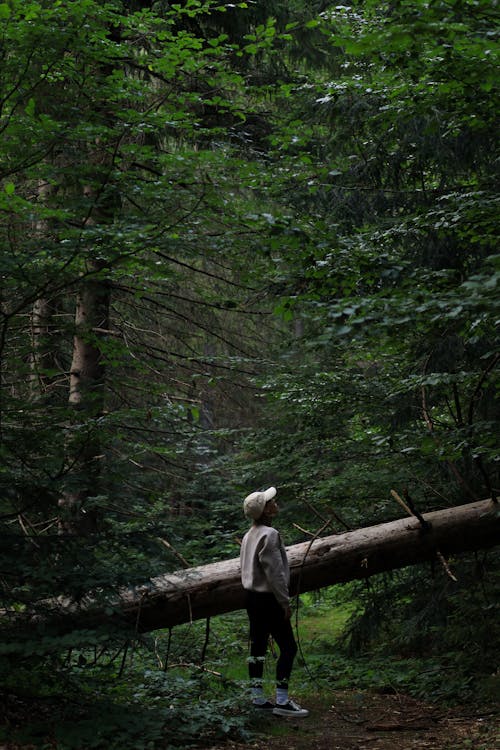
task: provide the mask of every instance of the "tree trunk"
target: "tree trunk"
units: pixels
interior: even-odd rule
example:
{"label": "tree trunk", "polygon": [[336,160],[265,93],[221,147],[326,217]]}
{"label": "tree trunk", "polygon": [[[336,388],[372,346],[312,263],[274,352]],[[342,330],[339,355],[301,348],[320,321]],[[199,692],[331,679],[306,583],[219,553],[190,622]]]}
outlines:
{"label": "tree trunk", "polygon": [[[47,375],[48,371],[57,369],[57,346],[54,342],[53,331],[54,327],[53,316],[58,307],[58,302],[48,298],[42,297],[34,301],[31,314],[31,335],[30,374],[31,396],[34,401],[47,397],[50,388],[54,379],[53,375]],[[46,242],[52,240],[53,230],[48,220],[40,218],[34,225],[34,233],[38,241],[42,251]],[[54,187],[45,179],[39,183],[37,191],[39,201],[44,207],[48,205],[55,191]]]}
{"label": "tree trunk", "polygon": [[31,316],[31,336],[32,340],[31,363],[31,383],[32,397],[37,400],[47,392],[47,378],[44,372],[51,366],[52,362],[53,349],[49,348],[50,336],[51,312],[51,303],[45,298],[38,298],[33,304]]}
{"label": "tree trunk", "polygon": [[[81,428],[74,431],[76,436],[67,446],[70,461],[74,464],[70,485],[59,500],[60,516],[60,529],[71,534],[84,534],[96,531],[98,526],[96,512],[85,507],[87,499],[99,493],[101,454],[101,448],[99,430],[96,426],[96,420],[101,416],[104,402],[105,370],[100,343],[103,337],[102,332],[108,330],[110,295],[109,286],[106,280],[90,278],[83,283],[76,300],[75,327],[68,404],[75,410],[74,423]],[[88,264],[96,275],[101,270],[99,262],[92,260]]]}
{"label": "tree trunk", "polygon": [[[92,279],[84,282],[77,298],[75,317],[75,331],[73,350],[73,355],[70,373],[70,381],[69,404],[73,407],[78,409],[82,408],[95,414],[99,414],[102,410],[105,369],[102,362],[102,355],[98,342],[102,337],[102,331],[108,330],[109,322],[109,302],[110,294],[108,282],[98,279]],[[90,272],[98,274],[102,267],[98,261],[90,261]]]}
{"label": "tree trunk", "polygon": [[[407,518],[295,545],[288,548],[293,593],[300,593],[351,580],[367,578],[375,574],[454,554],[493,546],[500,543],[500,507],[490,499],[426,514],[427,530],[415,517]],[[239,559],[235,558],[156,577],[143,586],[124,592],[106,609],[90,599],[78,606],[54,613],[53,623],[57,629],[86,628],[113,621],[144,631],[164,628],[244,608],[244,592],[241,586]]]}

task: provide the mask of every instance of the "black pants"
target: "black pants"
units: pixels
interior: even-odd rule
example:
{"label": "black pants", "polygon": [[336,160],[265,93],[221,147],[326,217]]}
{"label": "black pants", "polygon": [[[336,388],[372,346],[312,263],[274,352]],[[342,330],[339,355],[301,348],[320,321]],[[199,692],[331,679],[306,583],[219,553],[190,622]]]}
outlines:
{"label": "black pants", "polygon": [[263,675],[264,663],[269,637],[271,635],[279,648],[280,653],[276,667],[276,682],[278,687],[286,688],[290,677],[297,648],[290,620],[285,617],[284,611],[272,593],[266,593],[247,591],[246,605],[250,627],[250,645],[249,676],[251,680],[261,680]]}

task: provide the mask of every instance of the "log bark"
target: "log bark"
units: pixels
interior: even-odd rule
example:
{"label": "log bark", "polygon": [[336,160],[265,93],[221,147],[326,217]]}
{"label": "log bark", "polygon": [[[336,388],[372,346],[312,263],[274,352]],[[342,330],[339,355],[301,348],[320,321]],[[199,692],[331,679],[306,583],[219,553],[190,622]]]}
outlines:
{"label": "log bark", "polygon": [[[363,579],[379,573],[435,559],[439,553],[445,556],[491,547],[500,543],[500,505],[490,500],[481,501],[426,514],[427,529],[414,517],[399,520],[297,544],[287,548],[291,574],[291,593],[300,593],[356,579]],[[143,632],[164,628],[244,608],[244,592],[241,586],[239,559],[235,558],[156,577],[143,586],[123,592],[113,604],[113,613],[88,602],[75,609],[68,609],[58,615],[59,627],[66,631],[72,627],[87,628],[115,621]]]}

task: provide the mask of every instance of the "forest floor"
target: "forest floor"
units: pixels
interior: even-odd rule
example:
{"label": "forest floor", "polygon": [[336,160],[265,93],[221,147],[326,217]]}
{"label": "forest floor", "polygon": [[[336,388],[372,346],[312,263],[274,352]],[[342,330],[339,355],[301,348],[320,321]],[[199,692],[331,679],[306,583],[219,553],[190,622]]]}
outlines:
{"label": "forest floor", "polygon": [[500,750],[500,707],[493,705],[480,707],[466,706],[451,708],[428,704],[402,694],[382,694],[354,691],[335,691],[314,701],[309,700],[306,707],[310,709],[310,716],[304,719],[284,719],[270,715],[263,716],[255,727],[257,734],[251,742],[246,744],[229,741],[210,750]]}
{"label": "forest floor", "polygon": [[[423,702],[400,693],[388,694],[366,691],[324,691],[314,699],[310,696],[304,703],[310,710],[310,716],[304,719],[283,719],[268,713],[255,712],[251,739],[246,742],[227,741],[216,743],[201,738],[193,745],[199,750],[500,750],[500,706],[493,704],[480,706],[467,705],[451,708]],[[0,750],[33,750],[41,745],[9,743],[4,744],[0,741]],[[173,750],[175,746],[166,739],[165,746],[160,739],[157,747]],[[43,748],[58,748],[60,744],[47,740]],[[79,744],[77,750],[89,750]]]}

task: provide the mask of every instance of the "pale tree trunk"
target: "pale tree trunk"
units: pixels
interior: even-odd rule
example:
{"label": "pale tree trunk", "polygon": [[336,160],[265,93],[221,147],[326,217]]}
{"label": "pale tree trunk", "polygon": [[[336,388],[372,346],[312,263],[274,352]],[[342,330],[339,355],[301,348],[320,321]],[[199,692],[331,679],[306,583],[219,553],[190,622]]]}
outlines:
{"label": "pale tree trunk", "polygon": [[[52,334],[53,330],[54,312],[57,307],[57,303],[46,297],[41,297],[33,303],[31,315],[31,342],[30,365],[30,384],[31,396],[33,400],[46,397],[54,381],[53,375],[46,375],[48,371],[56,369],[56,356],[57,348],[54,343]],[[46,219],[39,219],[35,224],[34,233],[41,248],[51,237],[52,228]],[[38,200],[41,205],[47,205],[54,193],[54,186],[45,180],[38,185]]]}
{"label": "pale tree trunk", "polygon": [[[97,421],[104,411],[105,369],[102,350],[99,343],[109,326],[110,287],[106,280],[92,278],[92,274],[98,274],[101,270],[101,262],[91,260],[88,265],[89,279],[83,282],[77,295],[75,317],[75,333],[73,343],[73,353],[70,371],[69,405],[74,412],[68,445],[68,462],[73,464],[70,486],[58,501],[62,515],[60,525],[62,531],[75,534],[89,533],[97,530],[98,522],[96,511],[86,507],[87,499],[99,494],[102,457],[100,436]],[[73,431],[78,438],[73,437]]]}
{"label": "pale tree trunk", "polygon": [[[102,279],[94,280],[90,279],[83,283],[77,295],[75,317],[75,334],[73,342],[73,354],[70,372],[70,386],[68,403],[75,409],[89,408],[92,413],[98,413],[102,411],[105,370],[102,357],[102,353],[98,342],[109,328],[109,316],[110,294],[108,282]],[[102,269],[102,265],[97,261],[90,261],[88,271],[92,274],[98,274]]]}
{"label": "pale tree trunk", "polygon": [[[103,260],[92,256],[86,263],[85,273],[78,290],[75,311],[75,328],[70,376],[68,404],[73,413],[72,424],[68,432],[67,451],[68,464],[73,467],[69,475],[68,487],[59,500],[61,531],[72,534],[86,534],[98,530],[98,513],[89,507],[88,499],[100,494],[102,456],[100,429],[98,421],[103,412],[105,400],[105,369],[102,347],[102,343],[109,329],[110,285],[105,275],[107,263]],[[83,191],[91,207],[83,225],[87,226],[112,223],[116,204],[111,200],[99,205],[97,193],[91,187]],[[95,164],[101,166],[107,159],[96,143],[96,150],[92,157]]]}
{"label": "pale tree trunk", "polygon": [[[424,525],[416,518],[407,518],[349,532],[317,539],[292,546],[287,549],[290,566],[292,594],[301,593],[357,579],[366,579],[375,574],[429,561],[442,568],[444,575],[453,575],[453,562],[449,556],[500,545],[500,506],[490,499],[477,502],[427,514],[423,517]],[[49,622],[60,632],[112,623],[144,632],[168,627],[237,610],[244,607],[245,595],[241,585],[239,559],[234,558],[157,577],[142,586],[123,592],[114,600],[101,605],[89,596],[78,605],[63,607],[60,602],[40,602],[44,615],[31,614],[31,622]],[[26,623],[27,615],[17,618],[17,624]],[[47,616],[47,608],[54,611]]]}
{"label": "pale tree trunk", "polygon": [[31,346],[30,369],[30,388],[31,398],[35,401],[39,399],[52,400],[56,391],[64,376],[64,367],[61,359],[59,346],[58,319],[62,314],[62,309],[59,298],[38,298],[33,304],[31,314]]}
{"label": "pale tree trunk", "polygon": [[50,362],[50,349],[48,345],[50,334],[51,309],[49,300],[45,298],[39,298],[33,303],[31,318],[31,338],[32,342],[31,359],[31,390],[33,399],[39,397],[45,393],[47,388],[45,371],[49,368]]}

